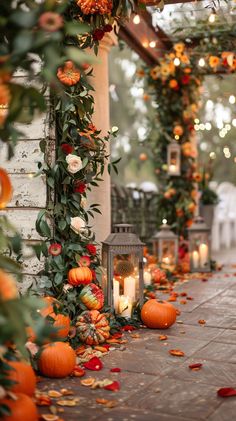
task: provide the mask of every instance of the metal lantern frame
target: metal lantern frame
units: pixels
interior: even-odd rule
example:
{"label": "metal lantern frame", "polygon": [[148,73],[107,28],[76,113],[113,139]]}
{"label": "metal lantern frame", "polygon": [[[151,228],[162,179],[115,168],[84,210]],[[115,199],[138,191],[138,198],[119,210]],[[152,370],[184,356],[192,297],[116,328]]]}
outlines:
{"label": "metal lantern frame", "polygon": [[[168,144],[167,151],[167,171],[168,175],[173,176],[180,176],[181,174],[181,148],[179,144],[173,141],[172,142]],[[173,165],[173,158],[175,163]],[[173,166],[175,167],[173,170]],[[173,157],[174,154],[174,159]]]}
{"label": "metal lantern frame", "polygon": [[139,294],[138,300],[141,306],[143,304],[144,298],[143,291],[144,287],[143,270],[144,266],[143,259],[143,248],[145,245],[133,231],[133,225],[129,224],[116,224],[114,227],[114,232],[110,234],[102,244],[102,263],[104,268],[105,266],[107,270],[105,284],[103,284],[103,288],[105,292],[105,296],[107,300],[108,305],[114,308],[113,291],[114,265],[114,259],[116,255],[132,255],[136,256],[138,260]]}
{"label": "metal lantern frame", "polygon": [[[211,230],[207,225],[202,217],[198,216],[194,220],[193,224],[188,229],[189,248],[190,258],[190,271],[193,272],[210,272],[211,270]],[[202,244],[206,244],[208,253],[208,257],[207,262],[203,268],[200,263],[200,255],[199,258],[199,264],[195,266],[193,255],[194,251],[196,251],[195,244],[195,242],[196,236],[200,236],[201,234],[203,238]],[[197,251],[199,253],[200,253],[198,249]]]}
{"label": "metal lantern frame", "polygon": [[[166,263],[163,263],[163,243],[164,241],[169,242],[174,242],[174,263],[169,266],[175,265],[176,267],[178,260],[178,236],[173,232],[168,224],[164,224],[160,226],[160,231],[158,231],[152,239],[153,245],[153,254],[158,257],[158,261],[163,267]],[[166,264],[167,267],[169,265],[167,264]]]}

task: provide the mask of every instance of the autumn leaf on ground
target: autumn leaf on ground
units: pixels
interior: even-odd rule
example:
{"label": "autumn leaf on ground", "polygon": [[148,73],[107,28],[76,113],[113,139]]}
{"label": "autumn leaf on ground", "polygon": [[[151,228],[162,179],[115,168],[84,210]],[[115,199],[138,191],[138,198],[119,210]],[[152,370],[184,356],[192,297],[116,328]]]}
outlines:
{"label": "autumn leaf on ground", "polygon": [[172,297],[169,297],[167,301],[172,302],[174,302],[178,299],[174,296],[170,296]]}
{"label": "autumn leaf on ground", "polygon": [[112,368],[111,367],[110,372],[116,373],[121,372],[121,369],[117,367],[118,368]]}
{"label": "autumn leaf on ground", "polygon": [[63,406],[72,407],[77,405],[79,401],[78,399],[74,400],[65,400],[57,401],[57,404],[61,406]]}
{"label": "autumn leaf on ground", "polygon": [[201,369],[202,365],[202,363],[197,363],[189,365],[189,368],[193,371],[197,371]]}
{"label": "autumn leaf on ground", "polygon": [[159,340],[162,341],[163,341],[168,339],[168,336],[166,335],[159,335]]}
{"label": "autumn leaf on ground", "polygon": [[169,353],[174,356],[183,357],[185,356],[185,353],[182,351],[178,349],[172,349],[174,350],[169,350]]}
{"label": "autumn leaf on ground", "polygon": [[228,388],[220,388],[217,392],[218,396],[223,397],[229,397],[236,396],[236,389],[230,387]]}
{"label": "autumn leaf on ground", "polygon": [[93,371],[99,371],[103,368],[103,364],[101,360],[97,357],[95,357],[91,358],[88,362],[86,362],[83,364],[85,368],[86,368]]}
{"label": "autumn leaf on ground", "polygon": [[189,296],[188,295],[187,300],[193,300],[195,299],[191,296]]}
{"label": "autumn leaf on ground", "polygon": [[104,388],[105,390],[114,391],[114,392],[120,390],[120,383],[116,381],[114,381],[114,382],[106,386],[104,386]]}
{"label": "autumn leaf on ground", "polygon": [[50,398],[48,397],[50,396],[44,395],[36,395],[36,400],[35,402],[37,406],[48,406],[52,405],[52,402]]}
{"label": "autumn leaf on ground", "polygon": [[140,334],[131,334],[130,336],[135,339],[136,339],[140,338]]}
{"label": "autumn leaf on ground", "polygon": [[49,390],[48,395],[50,398],[58,398],[62,396],[62,393],[59,392],[55,390]]}
{"label": "autumn leaf on ground", "polygon": [[95,378],[90,377],[85,379],[84,379],[80,381],[81,385],[89,387],[93,385],[95,381]]}
{"label": "autumn leaf on ground", "polygon": [[188,303],[187,302],[186,300],[180,300],[180,304],[184,305]]}
{"label": "autumn leaf on ground", "polygon": [[59,419],[60,418],[56,415],[50,414],[43,414],[39,417],[43,420],[46,421],[58,421]]}
{"label": "autumn leaf on ground", "polygon": [[71,376],[76,377],[83,377],[85,374],[85,370],[78,365],[77,364],[74,368],[73,373],[72,371]]}
{"label": "autumn leaf on ground", "polygon": [[185,297],[187,296],[187,293],[186,292],[182,292],[181,294],[180,292],[180,296]]}
{"label": "autumn leaf on ground", "polygon": [[132,325],[126,325],[122,327],[122,331],[130,331],[137,330],[135,329],[137,328]]}
{"label": "autumn leaf on ground", "polygon": [[207,324],[205,323],[207,322],[203,319],[199,319],[201,320],[198,320],[198,323],[201,325]]}

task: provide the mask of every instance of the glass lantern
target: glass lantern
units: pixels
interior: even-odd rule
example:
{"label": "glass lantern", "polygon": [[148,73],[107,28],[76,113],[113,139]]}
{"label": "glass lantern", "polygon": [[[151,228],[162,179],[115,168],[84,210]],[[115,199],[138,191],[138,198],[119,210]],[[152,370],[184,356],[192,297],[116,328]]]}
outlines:
{"label": "glass lantern", "polygon": [[171,142],[168,146],[167,153],[167,164],[168,170],[167,168],[168,175],[173,176],[179,176],[181,173],[181,152],[180,145],[175,142]]}
{"label": "glass lantern", "polygon": [[190,261],[190,272],[211,272],[210,261],[210,230],[204,221],[202,217],[197,217],[194,221],[190,228],[188,228],[189,245]]}
{"label": "glass lantern", "polygon": [[171,231],[170,227],[167,223],[163,223],[160,228],[160,231],[156,233],[152,240],[153,240],[153,255],[157,256],[158,262],[161,266],[164,269],[172,271],[174,270],[177,264],[178,256],[178,236],[172,231]]}
{"label": "glass lantern", "polygon": [[111,233],[102,244],[102,255],[103,277],[102,286],[108,304],[114,309],[116,314],[127,318],[132,317],[132,311],[138,302],[141,306],[143,303],[143,249],[144,245],[133,231],[133,226],[128,224],[118,224],[114,226],[114,233]]}

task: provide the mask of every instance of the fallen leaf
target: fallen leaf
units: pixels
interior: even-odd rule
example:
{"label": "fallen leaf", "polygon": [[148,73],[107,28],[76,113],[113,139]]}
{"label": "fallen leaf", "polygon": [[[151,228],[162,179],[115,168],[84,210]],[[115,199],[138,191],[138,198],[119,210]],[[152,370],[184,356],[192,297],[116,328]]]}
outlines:
{"label": "fallen leaf", "polygon": [[104,386],[104,388],[105,390],[114,391],[114,392],[120,390],[120,383],[116,381],[115,381],[110,384],[106,386]]}
{"label": "fallen leaf", "polygon": [[118,405],[118,401],[114,400],[111,400],[109,401],[104,405],[108,408],[113,408],[117,406]]}
{"label": "fallen leaf", "polygon": [[72,407],[77,405],[78,403],[78,399],[76,400],[65,400],[57,401],[57,404],[61,406],[65,406]]}
{"label": "fallen leaf", "polygon": [[168,336],[166,335],[159,335],[159,340],[162,341],[163,341],[168,339]]}
{"label": "fallen leaf", "polygon": [[114,338],[110,338],[112,339],[107,339],[107,340],[106,342],[110,344],[116,343],[119,344],[127,343],[129,341],[125,340],[122,340]]}
{"label": "fallen leaf", "polygon": [[36,395],[35,402],[37,406],[48,406],[52,405],[52,402],[50,398],[46,395]]}
{"label": "fallen leaf", "polygon": [[105,405],[108,401],[109,403],[109,400],[102,398],[96,398],[96,402],[99,404]]}
{"label": "fallen leaf", "polygon": [[65,388],[64,388],[60,390],[61,394],[64,396],[74,395],[74,392]]}
{"label": "fallen leaf", "polygon": [[206,278],[202,278],[202,282],[207,282],[209,280]]}
{"label": "fallen leaf", "polygon": [[55,390],[51,390],[48,392],[48,396],[51,398],[58,398],[62,396],[62,393],[59,392]]}
{"label": "fallen leaf", "polygon": [[172,297],[169,297],[167,301],[172,302],[174,302],[178,299],[174,296],[170,296]]}
{"label": "fallen leaf", "polygon": [[199,321],[198,319],[198,323],[202,325],[206,324],[206,321],[204,319],[200,319]]}
{"label": "fallen leaf", "polygon": [[80,381],[81,385],[89,387],[93,385],[95,381],[95,378],[90,377],[86,379],[84,379]]}
{"label": "fallen leaf", "polygon": [[74,368],[73,373],[72,371],[71,376],[76,377],[83,377],[85,374],[85,370],[81,367],[78,365],[77,364]]}
{"label": "fallen leaf", "polygon": [[108,344],[103,344],[103,348],[107,348],[105,349],[109,350],[111,346]]}
{"label": "fallen leaf", "polygon": [[84,367],[90,370],[96,371],[100,371],[103,367],[103,364],[101,360],[97,357],[94,357],[89,360],[90,361],[83,363]]}
{"label": "fallen leaf", "polygon": [[95,346],[94,349],[103,353],[109,352],[108,351],[108,349],[106,347],[102,346]]}
{"label": "fallen leaf", "polygon": [[189,365],[189,368],[193,371],[197,371],[201,369],[202,365],[202,363],[197,363]]}
{"label": "fallen leaf", "polygon": [[76,351],[76,355],[80,355],[84,353],[86,350],[86,349],[85,345],[83,345],[79,346],[77,349],[76,347],[75,353]]}
{"label": "fallen leaf", "polygon": [[188,295],[187,300],[193,300],[195,299],[191,296],[189,296]]}
{"label": "fallen leaf", "polygon": [[229,387],[225,388],[220,388],[217,392],[218,396],[223,397],[229,397],[236,396],[236,389]]}
{"label": "fallen leaf", "polygon": [[125,331],[130,331],[137,330],[135,329],[137,328],[132,325],[126,325],[122,327],[122,330]]}
{"label": "fallen leaf", "polygon": [[119,339],[124,335],[120,332],[117,332],[115,333],[110,337],[114,339]]}
{"label": "fallen leaf", "polygon": [[180,304],[184,305],[188,303],[187,302],[186,300],[180,300]]}
{"label": "fallen leaf", "polygon": [[119,368],[113,368],[109,370],[111,371],[110,372],[116,373],[121,372],[121,369]]}
{"label": "fallen leaf", "polygon": [[133,338],[137,339],[140,338],[140,334],[131,334],[130,336]]}
{"label": "fallen leaf", "polygon": [[177,316],[181,315],[181,311],[180,310],[176,308],[176,314]]}
{"label": "fallen leaf", "polygon": [[57,415],[49,414],[43,414],[41,415],[41,419],[42,419],[46,421],[58,421],[59,417]]}
{"label": "fallen leaf", "polygon": [[185,356],[185,353],[182,351],[178,349],[172,349],[174,350],[169,350],[169,353],[174,356],[182,357]]}
{"label": "fallen leaf", "polygon": [[187,293],[186,292],[182,292],[181,294],[180,292],[180,296],[185,297],[187,296]]}

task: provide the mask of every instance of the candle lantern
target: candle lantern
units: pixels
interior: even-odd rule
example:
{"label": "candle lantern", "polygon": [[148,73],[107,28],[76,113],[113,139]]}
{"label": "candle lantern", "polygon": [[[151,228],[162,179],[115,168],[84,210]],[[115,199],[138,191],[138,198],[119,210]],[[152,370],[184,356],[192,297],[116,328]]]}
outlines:
{"label": "candle lantern", "polygon": [[153,252],[156,257],[157,255],[158,262],[163,269],[167,269],[173,271],[177,265],[178,255],[178,237],[172,230],[171,232],[170,226],[166,223],[160,226],[160,231],[156,233],[152,240],[153,240]]}
{"label": "candle lantern", "polygon": [[179,176],[181,173],[181,152],[180,145],[175,142],[170,142],[172,143],[169,143],[167,151],[167,157],[168,175],[173,176]]}
{"label": "candle lantern", "polygon": [[133,231],[133,226],[128,224],[118,224],[114,226],[114,233],[111,233],[103,243],[102,248],[103,281],[102,285],[108,305],[114,308],[116,314],[120,315],[127,318],[132,316],[132,310],[138,302],[141,306],[143,303],[143,249],[144,245]]}
{"label": "candle lantern", "polygon": [[210,230],[202,218],[198,216],[194,221],[190,228],[188,228],[189,245],[190,261],[190,272],[210,272],[211,268],[210,267]]}

